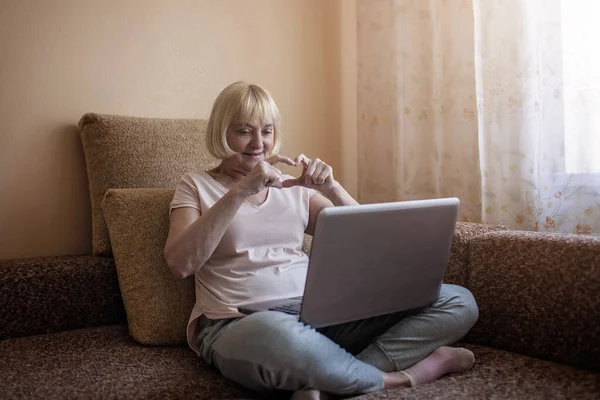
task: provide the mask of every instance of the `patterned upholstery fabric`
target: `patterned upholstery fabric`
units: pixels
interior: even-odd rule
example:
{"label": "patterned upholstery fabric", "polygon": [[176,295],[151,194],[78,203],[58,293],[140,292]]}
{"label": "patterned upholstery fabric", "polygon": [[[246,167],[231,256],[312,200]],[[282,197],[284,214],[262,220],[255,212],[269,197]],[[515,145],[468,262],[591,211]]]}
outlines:
{"label": "patterned upholstery fabric", "polygon": [[469,250],[469,243],[471,239],[482,234],[495,231],[506,230],[507,227],[482,224],[457,222],[452,243],[451,252],[448,263],[445,278],[445,283],[450,283],[458,285],[469,288],[468,278]]}
{"label": "patterned upholstery fabric", "polygon": [[0,376],[1,398],[71,399],[75,398],[88,399],[147,399],[170,399],[249,398],[261,398],[260,394],[249,392],[221,377],[217,372],[210,369],[190,350],[184,346],[166,347],[155,347],[136,344],[129,336],[127,326],[113,326],[70,331],[56,334],[0,341]]}
{"label": "patterned upholstery fabric", "polygon": [[302,248],[302,249],[306,254],[310,255],[310,251],[312,243],[312,236],[310,235],[305,234],[304,237]]}
{"label": "patterned upholstery fabric", "polygon": [[484,399],[563,400],[590,400],[600,398],[600,374],[582,370],[491,348],[472,345],[464,345],[475,353],[476,361],[473,369],[463,374],[450,375],[425,385],[419,386],[415,389],[389,390],[372,393],[355,398],[362,400],[397,399],[414,400],[471,400]]}
{"label": "patterned upholstery fabric", "polygon": [[[465,374],[449,376],[414,389],[375,392],[357,397],[363,399],[600,399],[600,303],[600,239],[581,236],[569,236],[507,231],[502,228],[471,224],[457,224],[446,281],[466,285],[474,294],[480,307],[480,320],[465,339],[476,355],[476,363],[473,369]],[[0,261],[0,339],[14,338],[0,341],[0,397],[13,398],[229,398],[289,398],[289,393],[253,393],[229,382],[207,366],[185,346],[156,347],[137,344],[129,337],[114,262],[111,258],[76,256],[37,259]],[[18,337],[56,332],[48,335]]]}
{"label": "patterned upholstery fabric", "polygon": [[[214,399],[289,398],[289,393],[258,393],[249,391],[228,381],[207,366],[189,350],[183,346],[167,347],[153,347],[136,344],[129,338],[126,325],[72,331],[48,335],[0,341],[0,373],[3,398],[38,398],[127,399],[141,398],[164,399]],[[449,376],[414,389],[390,390],[372,393],[357,397],[365,400],[394,399],[598,399],[600,395],[599,375],[594,373],[493,349],[476,346],[467,346],[476,353],[477,361],[473,369],[465,374]]]}
{"label": "patterned upholstery fabric", "polygon": [[94,255],[111,255],[109,235],[102,213],[101,202],[106,191],[111,188],[174,188],[181,177],[186,172],[209,169],[217,164],[217,160],[210,156],[205,147],[206,120],[181,119],[141,118],[136,117],[89,113],[82,116],[79,125],[86,160],[92,208],[93,237],[92,238]]}
{"label": "patterned upholstery fabric", "polygon": [[480,319],[467,337],[470,342],[590,369],[600,370],[600,238],[572,235],[545,234],[513,231],[486,234],[472,239],[470,247],[470,264],[471,274],[469,287],[477,300],[480,310]]}
{"label": "patterned upholstery fabric", "polygon": [[88,327],[125,323],[125,314],[113,258],[86,256],[66,256],[41,258],[6,260],[0,260],[0,340]]}
{"label": "patterned upholstery fabric", "polygon": [[185,344],[187,323],[195,302],[194,276],[179,280],[170,272],[163,251],[169,231],[169,205],[175,191],[174,189],[152,188],[154,189],[108,189],[103,201],[103,211],[110,234],[112,249],[130,333],[133,338],[140,343],[151,345],[166,345]]}

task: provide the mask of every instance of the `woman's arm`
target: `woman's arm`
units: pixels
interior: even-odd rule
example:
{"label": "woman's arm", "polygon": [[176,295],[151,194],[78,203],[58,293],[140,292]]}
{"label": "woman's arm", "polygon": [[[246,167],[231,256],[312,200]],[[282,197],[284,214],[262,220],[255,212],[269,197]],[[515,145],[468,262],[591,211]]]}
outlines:
{"label": "woman's arm", "polygon": [[334,206],[357,205],[359,204],[343,187],[339,182],[335,181],[332,186],[328,189],[321,191],[324,197],[331,201]]}
{"label": "woman's arm", "polygon": [[189,207],[178,208],[172,211],[169,232],[164,251],[164,256],[171,271],[176,277],[183,278],[192,275],[210,258],[246,197],[241,191],[231,190],[220,199],[202,215],[199,210]]}
{"label": "woman's arm", "polygon": [[305,233],[313,236],[315,227],[317,214],[324,208],[333,206],[356,205],[360,204],[343,188],[343,187],[337,180],[329,189],[316,193],[310,198],[309,209],[309,221]]}
{"label": "woman's arm", "polygon": [[276,155],[258,163],[236,186],[232,188],[209,209],[203,213],[191,207],[176,208],[171,214],[170,228],[164,251],[164,255],[171,272],[180,278],[184,278],[193,274],[209,260],[245,199],[269,187],[281,188],[280,171],[272,166],[280,162],[295,165],[294,161],[287,157]]}

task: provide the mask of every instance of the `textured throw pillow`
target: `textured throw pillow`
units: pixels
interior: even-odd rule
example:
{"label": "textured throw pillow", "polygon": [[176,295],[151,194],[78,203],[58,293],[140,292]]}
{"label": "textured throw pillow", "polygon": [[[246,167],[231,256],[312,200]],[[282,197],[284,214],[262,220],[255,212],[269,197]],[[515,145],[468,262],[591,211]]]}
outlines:
{"label": "textured throw pillow", "polygon": [[218,163],[205,149],[205,140],[206,120],[141,118],[125,116],[94,114],[90,113],[83,116],[79,122],[81,137],[86,160],[92,209],[93,254],[98,255],[111,255],[109,236],[102,213],[101,202],[106,191],[110,188],[174,188],[183,174],[191,171],[208,170]]}
{"label": "textured throw pillow", "polygon": [[169,228],[169,205],[174,193],[174,189],[109,189],[101,203],[110,235],[120,288],[127,316],[130,335],[139,343],[150,345],[171,345],[186,343],[186,325],[195,301],[194,278],[178,279],[171,274],[165,261],[163,251]]}

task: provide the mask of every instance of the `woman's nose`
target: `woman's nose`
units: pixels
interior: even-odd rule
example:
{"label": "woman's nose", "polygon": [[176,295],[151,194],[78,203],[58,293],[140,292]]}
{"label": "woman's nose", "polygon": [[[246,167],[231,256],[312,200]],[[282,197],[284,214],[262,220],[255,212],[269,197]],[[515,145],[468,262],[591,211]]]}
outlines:
{"label": "woman's nose", "polygon": [[251,146],[255,148],[260,148],[261,146],[261,142],[262,138],[260,134],[260,133],[258,134],[254,134],[252,135],[252,139],[250,143]]}

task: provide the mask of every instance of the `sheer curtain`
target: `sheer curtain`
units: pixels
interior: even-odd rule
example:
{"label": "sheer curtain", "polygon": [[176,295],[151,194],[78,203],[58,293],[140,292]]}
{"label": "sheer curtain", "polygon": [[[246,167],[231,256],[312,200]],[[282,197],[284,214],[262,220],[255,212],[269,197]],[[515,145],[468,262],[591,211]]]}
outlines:
{"label": "sheer curtain", "polygon": [[600,153],[600,69],[597,46],[593,43],[600,35],[597,21],[592,20],[600,7],[599,3],[579,0],[520,0],[502,1],[476,0],[474,4],[475,54],[482,191],[483,221],[502,224],[518,229],[587,234],[600,234],[600,171],[597,160]]}
{"label": "sheer curtain", "polygon": [[359,0],[357,12],[358,22],[358,196],[360,202],[371,202],[456,196],[461,199],[460,220],[481,220],[481,190],[479,172],[474,60],[473,13],[471,1],[410,0],[402,1]]}
{"label": "sheer curtain", "polygon": [[503,224],[515,229],[600,235],[600,53],[594,46],[594,40],[600,36],[600,24],[593,20],[600,2],[574,0],[358,0],[358,64],[359,200],[365,202],[456,196],[461,199],[461,219]]}

